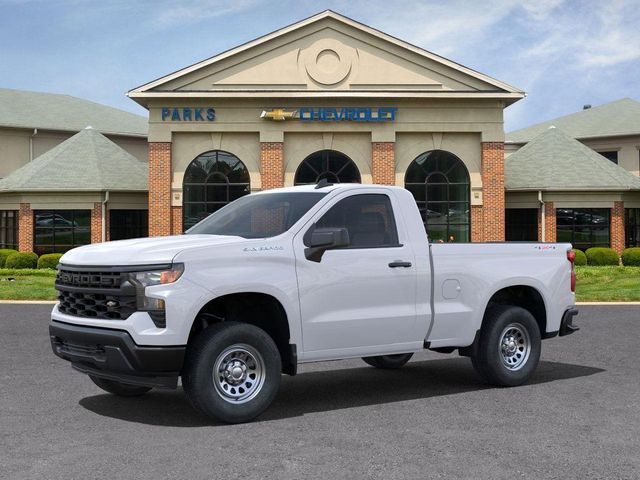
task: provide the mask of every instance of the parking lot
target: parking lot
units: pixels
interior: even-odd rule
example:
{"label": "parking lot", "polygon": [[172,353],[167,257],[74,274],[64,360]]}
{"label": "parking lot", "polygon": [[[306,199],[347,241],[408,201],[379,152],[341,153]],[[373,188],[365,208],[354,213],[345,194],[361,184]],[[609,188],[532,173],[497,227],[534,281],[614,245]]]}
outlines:
{"label": "parking lot", "polygon": [[2,368],[0,399],[0,477],[13,479],[92,478],[197,478],[210,479],[259,478],[295,479],[310,478],[445,478],[504,479],[579,478],[634,479],[640,477],[640,374],[638,367],[640,328],[640,306],[583,306],[576,323],[583,329],[573,336],[544,341],[541,367],[531,383],[514,389],[489,389],[477,379],[467,358],[423,352],[400,371],[379,371],[353,360],[303,366],[298,377],[284,377],[281,391],[274,405],[254,423],[239,425],[217,425],[194,412],[181,391],[153,391],[142,398],[126,399],[108,396],[50,352],[47,328],[49,305],[0,305],[0,356]]}

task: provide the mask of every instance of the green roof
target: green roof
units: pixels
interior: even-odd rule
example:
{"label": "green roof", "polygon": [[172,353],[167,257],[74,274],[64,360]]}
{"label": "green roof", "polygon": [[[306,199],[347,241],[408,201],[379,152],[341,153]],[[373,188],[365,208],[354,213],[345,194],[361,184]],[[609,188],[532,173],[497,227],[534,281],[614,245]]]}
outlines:
{"label": "green roof", "polygon": [[94,129],[88,127],[0,180],[0,192],[53,191],[148,191],[148,165],[136,158]]}
{"label": "green roof", "polygon": [[573,138],[582,139],[613,136],[640,135],[640,102],[627,98],[584,110],[525,128],[506,134],[506,141],[514,143],[526,143],[553,125],[561,129]]}
{"label": "green roof", "polygon": [[596,190],[616,191],[640,189],[640,179],[568,135],[558,128],[551,127],[505,159],[505,185],[507,190],[540,190],[551,191]]}
{"label": "green roof", "polygon": [[0,126],[18,128],[41,129],[78,132],[88,125],[105,134],[144,137],[148,135],[148,121],[146,117],[67,95],[25,91],[9,89],[0,89]]}

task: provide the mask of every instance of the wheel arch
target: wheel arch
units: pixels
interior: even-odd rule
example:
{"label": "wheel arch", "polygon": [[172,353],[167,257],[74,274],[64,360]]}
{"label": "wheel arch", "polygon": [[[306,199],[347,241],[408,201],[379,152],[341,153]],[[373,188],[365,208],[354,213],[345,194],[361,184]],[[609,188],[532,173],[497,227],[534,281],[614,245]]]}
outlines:
{"label": "wheel arch", "polygon": [[189,333],[188,346],[196,335],[211,325],[226,321],[233,321],[251,324],[262,329],[274,340],[281,356],[283,373],[295,375],[297,367],[297,358],[296,345],[291,343],[290,316],[286,310],[283,302],[271,294],[258,291],[245,291],[241,292],[227,293],[209,300],[201,306],[192,323]]}
{"label": "wheel arch", "polygon": [[514,285],[504,286],[493,293],[488,300],[485,307],[480,328],[484,326],[489,319],[487,312],[495,305],[511,305],[523,308],[531,313],[539,327],[541,337],[545,337],[547,325],[548,310],[544,296],[538,288],[529,284],[512,284]]}

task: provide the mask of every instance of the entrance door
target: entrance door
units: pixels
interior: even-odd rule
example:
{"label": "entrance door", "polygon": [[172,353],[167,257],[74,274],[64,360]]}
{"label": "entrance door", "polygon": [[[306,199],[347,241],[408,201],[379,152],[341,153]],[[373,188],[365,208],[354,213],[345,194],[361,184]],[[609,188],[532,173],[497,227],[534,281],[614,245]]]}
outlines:
{"label": "entrance door", "polygon": [[[308,360],[355,355],[371,346],[386,346],[389,353],[402,351],[413,340],[416,317],[416,271],[413,250],[407,245],[402,245],[399,239],[406,238],[404,232],[398,230],[392,210],[395,200],[392,196],[360,190],[356,193],[347,191],[332,207],[326,207],[315,216],[314,223],[299,232],[294,241],[302,321],[304,359]],[[319,262],[309,260],[304,256],[305,239],[312,228],[347,228],[350,238],[350,247],[326,251]]]}

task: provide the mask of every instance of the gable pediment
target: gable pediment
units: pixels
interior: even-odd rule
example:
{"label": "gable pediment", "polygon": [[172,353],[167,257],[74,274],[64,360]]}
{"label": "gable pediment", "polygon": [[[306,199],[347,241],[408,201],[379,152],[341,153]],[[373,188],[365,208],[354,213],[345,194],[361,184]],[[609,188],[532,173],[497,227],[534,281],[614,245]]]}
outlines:
{"label": "gable pediment", "polygon": [[519,92],[506,85],[400,41],[387,36],[331,12],[326,12],[317,16],[250,43],[133,90],[130,94],[170,92],[295,92],[395,92],[399,91],[420,92]]}

